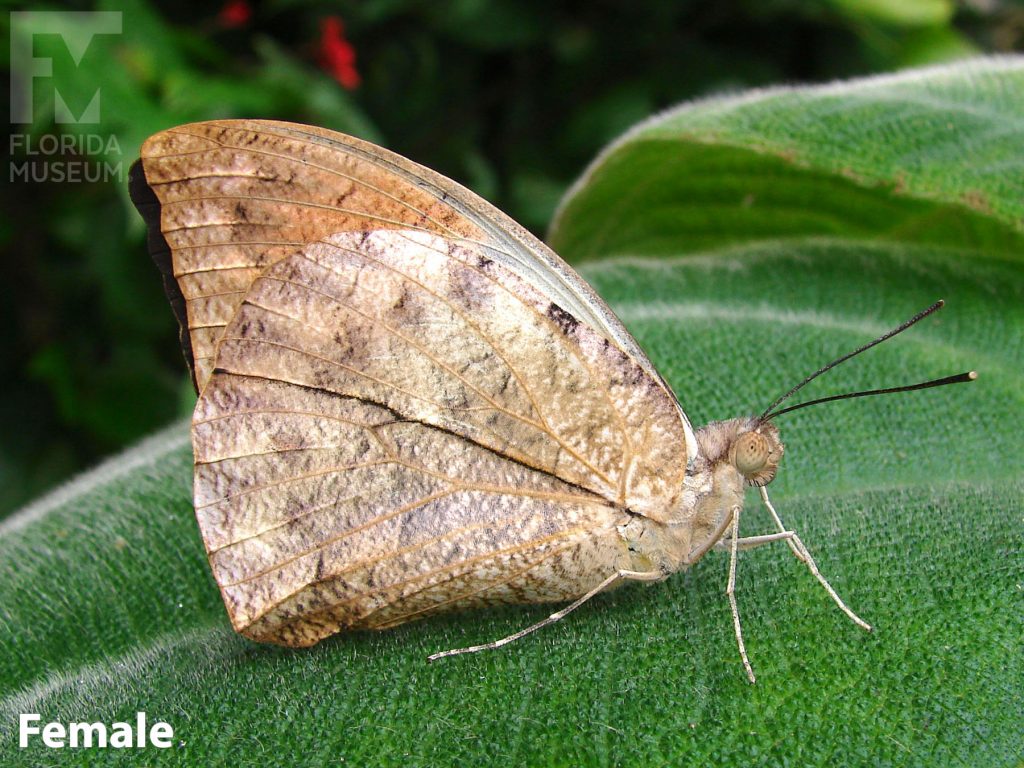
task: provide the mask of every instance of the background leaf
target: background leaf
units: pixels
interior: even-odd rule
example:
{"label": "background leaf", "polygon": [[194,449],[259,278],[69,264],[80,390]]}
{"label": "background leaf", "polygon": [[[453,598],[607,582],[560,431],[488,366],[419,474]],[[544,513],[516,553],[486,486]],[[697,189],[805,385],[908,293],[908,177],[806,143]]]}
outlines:
{"label": "background leaf", "polygon": [[[549,613],[541,606],[447,617],[384,632],[341,635],[305,652],[256,646],[232,634],[203,555],[190,501],[190,453],[184,426],[163,433],[11,518],[0,529],[0,762],[135,762],[137,753],[14,750],[17,712],[36,711],[46,719],[116,720],[142,709],[175,725],[176,748],[144,752],[149,764],[263,765],[287,759],[319,764],[779,765],[1019,765],[1024,724],[1024,470],[1020,452],[1024,310],[1016,165],[1023,155],[1019,62],[995,61],[898,77],[883,88],[885,108],[870,105],[878,80],[696,104],[634,131],[600,158],[563,206],[553,238],[562,254],[585,261],[583,272],[621,315],[672,384],[695,423],[755,411],[806,373],[943,296],[950,306],[908,333],[816,381],[812,395],[899,383],[975,368],[982,377],[970,386],[813,408],[779,418],[787,452],[772,494],[782,516],[800,533],[839,592],[878,629],[869,636],[848,623],[784,546],[747,552],[740,561],[739,598],[758,686],[747,686],[736,653],[724,590],[726,558],[716,553],[661,586],[605,594],[564,622],[501,651],[427,665],[428,652],[501,637]],[[916,131],[888,130],[885,141],[853,142],[870,124],[863,114],[920,115],[920,91],[930,94],[922,126],[952,125],[942,152],[922,152]],[[862,132],[795,119],[817,109],[819,123],[831,114],[861,115]],[[747,534],[768,529],[751,493],[744,525]]]}
{"label": "background leaf", "polygon": [[628,132],[600,155],[566,198],[552,227],[551,244],[569,258],[628,253],[682,253],[735,242],[812,234],[979,247],[1020,257],[1024,223],[1024,66],[1021,58],[1005,57],[868,79],[855,85],[770,89],[738,98],[711,99],[664,113]]}

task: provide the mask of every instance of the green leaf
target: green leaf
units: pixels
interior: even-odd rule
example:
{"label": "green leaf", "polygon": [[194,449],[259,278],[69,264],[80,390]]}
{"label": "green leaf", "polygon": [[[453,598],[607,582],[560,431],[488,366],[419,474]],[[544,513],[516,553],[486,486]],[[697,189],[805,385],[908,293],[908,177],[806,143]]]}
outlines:
{"label": "green leaf", "polygon": [[871,20],[900,27],[944,24],[949,22],[954,13],[954,6],[952,0],[905,0],[895,3],[884,0],[828,0],[828,4],[852,19],[860,21]]}
{"label": "green leaf", "polygon": [[673,254],[771,238],[820,235],[983,248],[1021,258],[1024,237],[1024,58],[989,59],[816,88],[780,88],[689,104],[639,125],[605,150],[584,174],[557,214],[549,237],[556,250],[571,259],[624,254]]}
{"label": "green leaf", "polygon": [[[301,760],[308,764],[393,765],[1019,765],[1024,715],[1024,464],[1019,447],[1024,409],[1024,275],[1019,253],[1021,133],[1021,64],[998,61],[813,90],[772,92],[690,106],[636,130],[602,156],[563,205],[554,237],[563,254],[586,261],[582,272],[611,303],[671,383],[694,423],[757,411],[811,370],[888,329],[940,296],[949,302],[944,311],[808,386],[807,396],[905,383],[975,368],[976,384],[820,406],[779,417],[787,452],[771,495],[786,524],[797,530],[838,592],[877,629],[868,635],[847,621],[784,545],[743,552],[738,569],[738,596],[747,645],[760,681],[749,687],[739,664],[725,592],[727,556],[716,552],[666,583],[603,594],[560,623],[499,651],[426,664],[427,653],[502,637],[548,615],[542,606],[443,617],[381,633],[341,634],[306,652],[256,646],[232,633],[204,557],[191,506],[191,456],[184,425],[157,436],[0,524],[0,764],[128,763],[254,766]],[[16,750],[17,714],[36,711],[46,720],[129,721],[139,709],[174,726],[176,747],[163,751]],[[892,120],[881,144],[867,119],[844,129],[842,115],[902,113],[919,131]],[[926,152],[907,142],[937,125],[952,125],[945,152]],[[752,491],[742,526],[747,536],[772,530]]]}

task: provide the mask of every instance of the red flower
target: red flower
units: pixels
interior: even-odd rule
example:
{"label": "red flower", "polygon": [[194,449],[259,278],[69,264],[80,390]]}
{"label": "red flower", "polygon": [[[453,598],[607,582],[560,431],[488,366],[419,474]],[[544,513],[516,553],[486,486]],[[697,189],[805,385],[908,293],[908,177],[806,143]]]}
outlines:
{"label": "red flower", "polygon": [[330,75],[346,89],[353,90],[360,84],[361,78],[355,66],[356,54],[354,47],[344,37],[344,29],[342,21],[339,16],[329,16],[321,19],[320,59],[321,65]]}
{"label": "red flower", "polygon": [[228,0],[221,9],[218,15],[218,23],[225,28],[237,28],[243,26],[249,22],[253,13],[252,8],[246,0]]}

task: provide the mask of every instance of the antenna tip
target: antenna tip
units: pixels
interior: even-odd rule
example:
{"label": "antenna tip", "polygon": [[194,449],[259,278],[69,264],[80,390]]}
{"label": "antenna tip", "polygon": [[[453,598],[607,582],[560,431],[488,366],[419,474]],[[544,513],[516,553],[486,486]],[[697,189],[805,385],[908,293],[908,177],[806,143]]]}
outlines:
{"label": "antenna tip", "polygon": [[973,381],[977,379],[979,374],[975,371],[969,371],[967,374],[967,378],[969,381]]}
{"label": "antenna tip", "polygon": [[939,299],[936,303],[937,308],[939,308],[943,307],[945,303],[944,299]]}

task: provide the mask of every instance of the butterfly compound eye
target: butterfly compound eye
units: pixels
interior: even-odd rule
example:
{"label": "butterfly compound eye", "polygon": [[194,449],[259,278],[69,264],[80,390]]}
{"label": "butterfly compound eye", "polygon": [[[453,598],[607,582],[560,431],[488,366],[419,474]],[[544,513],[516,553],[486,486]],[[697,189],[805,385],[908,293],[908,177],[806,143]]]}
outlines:
{"label": "butterfly compound eye", "polygon": [[768,460],[771,449],[768,440],[761,434],[754,432],[748,432],[738,437],[735,444],[735,453],[734,464],[739,472],[748,478],[753,477],[764,468]]}

